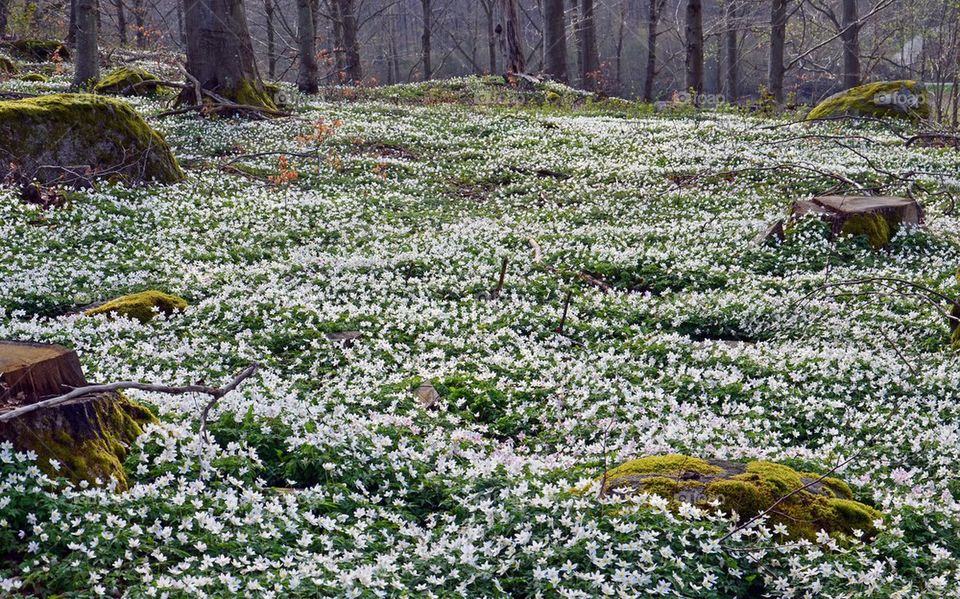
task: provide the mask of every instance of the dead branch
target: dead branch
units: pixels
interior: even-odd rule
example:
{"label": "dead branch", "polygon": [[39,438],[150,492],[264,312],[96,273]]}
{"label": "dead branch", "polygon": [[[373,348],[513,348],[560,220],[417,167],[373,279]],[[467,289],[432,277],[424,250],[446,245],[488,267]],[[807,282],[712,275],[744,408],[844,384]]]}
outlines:
{"label": "dead branch", "polygon": [[211,400],[206,404],[201,413],[201,434],[205,429],[207,416],[216,403],[224,396],[233,391],[245,380],[253,375],[259,367],[258,363],[253,363],[237,375],[224,387],[216,388],[200,384],[181,386],[173,386],[149,384],[129,381],[98,385],[90,385],[76,388],[63,395],[24,406],[0,415],[0,422],[7,422],[34,411],[53,407],[84,396],[113,392],[126,389],[130,389],[176,395],[194,393],[212,396]]}

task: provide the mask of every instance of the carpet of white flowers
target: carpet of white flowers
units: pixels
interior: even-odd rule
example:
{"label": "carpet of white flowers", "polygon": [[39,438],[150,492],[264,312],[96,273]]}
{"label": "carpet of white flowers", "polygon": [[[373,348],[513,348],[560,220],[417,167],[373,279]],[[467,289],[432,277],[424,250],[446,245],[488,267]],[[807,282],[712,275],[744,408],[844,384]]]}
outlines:
{"label": "carpet of white flowers", "polygon": [[[756,243],[757,233],[799,199],[835,186],[834,173],[888,193],[906,193],[890,173],[913,172],[931,191],[960,186],[960,152],[909,147],[885,128],[807,127],[738,114],[653,115],[640,118],[450,105],[419,106],[367,101],[301,104],[291,118],[262,121],[208,120],[188,115],[149,119],[166,136],[189,177],[180,185],[125,188],[107,185],[70,195],[69,205],[45,211],[21,202],[16,189],[0,186],[0,338],[63,343],[78,350],[89,380],[221,384],[252,361],[262,364],[258,375],[217,404],[206,443],[197,433],[202,397],[129,392],[160,415],[127,458],[130,490],[65,485],[40,473],[33,457],[0,447],[0,558],[0,596],[22,593],[146,597],[637,597],[944,597],[960,589],[960,360],[951,350],[945,310],[915,294],[894,292],[882,278],[902,278],[956,296],[960,218],[948,195],[923,194],[928,228],[900,231],[886,250],[874,252],[862,237],[831,241],[818,223],[802,222],[785,242]],[[763,523],[734,533],[729,515],[687,507],[678,512],[656,497],[599,497],[597,480],[605,469],[628,459],[665,452],[735,460],[765,458],[821,472],[849,460],[837,474],[885,516],[876,539],[785,542]],[[148,288],[179,294],[191,302],[187,312],[141,321],[81,315],[83,305]],[[433,409],[422,408],[413,390],[431,382],[442,396]],[[822,293],[823,284],[866,278],[876,282]],[[145,116],[165,109],[156,100],[134,99]],[[328,340],[327,333],[360,331],[353,344]],[[494,293],[504,258],[507,265],[502,292]]]}

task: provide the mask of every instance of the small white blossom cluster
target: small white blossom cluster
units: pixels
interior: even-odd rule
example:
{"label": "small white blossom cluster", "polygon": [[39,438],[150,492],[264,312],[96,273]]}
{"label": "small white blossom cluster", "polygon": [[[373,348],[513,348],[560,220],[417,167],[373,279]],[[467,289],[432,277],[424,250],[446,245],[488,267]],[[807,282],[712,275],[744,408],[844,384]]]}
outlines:
{"label": "small white blossom cluster", "polygon": [[[0,562],[0,594],[66,592],[73,596],[179,597],[620,596],[942,597],[960,588],[960,368],[950,348],[944,308],[878,284],[831,294],[813,293],[823,283],[865,278],[903,278],[955,296],[959,220],[945,195],[926,198],[928,230],[902,230],[882,253],[855,239],[829,240],[815,223],[801,223],[784,243],[753,243],[765,223],[784,214],[792,200],[830,188],[836,181],[805,169],[749,170],[769,164],[805,164],[853,178],[876,177],[871,167],[920,173],[930,185],[960,186],[960,153],[905,147],[895,137],[874,129],[839,146],[801,129],[735,115],[633,119],[375,103],[313,103],[292,118],[267,121],[155,119],[189,174],[181,185],[133,188],[105,185],[73,195],[69,206],[48,212],[20,203],[16,188],[0,187],[0,338],[59,342],[76,348],[91,381],[133,380],[169,384],[222,381],[251,361],[262,363],[260,374],[216,405],[208,438],[196,434],[201,397],[130,392],[160,414],[126,461],[131,487],[124,492],[48,479],[30,456],[0,447],[0,552],[19,559]],[[734,534],[730,515],[687,506],[675,511],[661,497],[598,497],[598,476],[623,460],[664,452],[731,460],[770,459],[821,472],[856,455],[838,475],[885,515],[875,537],[784,542],[783,531],[762,522]],[[140,321],[81,315],[79,306],[150,287],[181,295],[191,303],[186,312]],[[344,123],[323,143],[305,137],[320,119]],[[441,397],[430,411],[419,405],[413,390],[429,381]],[[361,332],[351,344],[328,339],[329,332]],[[292,181],[269,182],[280,167],[296,170]],[[145,115],[163,109],[152,99],[135,100]],[[503,259],[507,265],[502,291],[494,293]],[[214,167],[232,159],[230,173]]]}

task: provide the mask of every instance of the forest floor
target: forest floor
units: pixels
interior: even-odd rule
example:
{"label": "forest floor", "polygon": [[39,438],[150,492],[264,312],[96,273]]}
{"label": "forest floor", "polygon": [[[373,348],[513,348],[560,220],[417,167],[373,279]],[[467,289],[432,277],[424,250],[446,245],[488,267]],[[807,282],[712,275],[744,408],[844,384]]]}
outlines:
{"label": "forest floor", "polygon": [[[92,487],[65,490],[38,471],[29,457],[0,447],[0,549],[19,559],[0,561],[0,592],[67,593],[71,596],[546,596],[946,596],[960,584],[960,372],[941,305],[889,281],[896,277],[956,297],[960,218],[949,195],[913,191],[926,207],[926,229],[900,229],[888,247],[875,252],[862,236],[831,240],[819,222],[801,221],[784,242],[756,242],[766,224],[786,214],[792,201],[831,190],[842,178],[893,195],[905,194],[904,172],[937,191],[960,187],[960,152],[909,147],[888,126],[833,123],[811,126],[731,111],[623,115],[609,106],[579,111],[400,100],[374,94],[357,101],[300,101],[293,117],[261,121],[152,116],[166,109],[157,99],[131,100],[166,137],[189,177],[179,185],[130,188],[108,185],[70,194],[67,206],[46,210],[22,203],[16,189],[0,186],[0,338],[58,342],[77,349],[89,380],[219,384],[253,361],[262,369],[216,407],[209,443],[197,435],[200,397],[129,392],[160,415],[126,461],[132,488],[123,493]],[[674,510],[658,496],[598,496],[604,470],[631,458],[670,452],[727,460],[768,459],[822,474],[836,467],[859,499],[885,514],[875,537],[786,542],[762,524],[730,535],[730,516],[696,509]],[[147,288],[178,294],[191,302],[188,310],[146,322],[77,315],[77,307]],[[415,390],[429,382],[440,398],[427,410]],[[7,83],[7,89],[57,90],[52,83]],[[360,332],[352,343],[327,338],[335,332]]]}

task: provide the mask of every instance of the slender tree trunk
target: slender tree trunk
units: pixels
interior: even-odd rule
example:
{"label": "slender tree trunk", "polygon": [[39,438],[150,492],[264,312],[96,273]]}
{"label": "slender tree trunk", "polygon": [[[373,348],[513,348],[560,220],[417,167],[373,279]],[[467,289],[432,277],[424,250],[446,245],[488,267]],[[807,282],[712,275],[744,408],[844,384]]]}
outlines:
{"label": "slender tree trunk", "polygon": [[521,74],[526,72],[526,61],[521,39],[519,14],[517,4],[517,0],[503,0],[503,11],[506,23],[507,70],[508,74]]}
{"label": "slender tree trunk", "polygon": [[421,0],[423,28],[421,38],[421,59],[423,70],[423,79],[426,81],[431,79],[433,74],[432,67],[432,11],[431,0]]}
{"label": "slender tree trunk", "polygon": [[546,73],[558,81],[566,83],[568,79],[567,62],[566,34],[564,12],[564,0],[545,0],[544,32]]}
{"label": "slender tree trunk", "polygon": [[77,0],[76,7],[76,23],[77,27],[76,42],[75,72],[73,82],[74,88],[85,88],[99,79],[98,33],[97,22],[97,0]]}
{"label": "slender tree trunk", "polygon": [[687,0],[685,25],[686,73],[685,85],[687,89],[698,95],[703,93],[704,53],[704,48],[702,20],[702,0]]}
{"label": "slender tree trunk", "polygon": [[184,25],[184,0],[175,0],[176,2],[177,21],[179,38],[181,43],[185,48],[186,44],[186,33]]}
{"label": "slender tree trunk", "polygon": [[615,55],[616,61],[616,90],[618,94],[622,94],[623,90],[622,63],[623,55],[624,37],[627,18],[627,9],[626,0],[621,0],[620,5],[620,12],[618,25],[616,51]]}
{"label": "slender tree trunk", "polygon": [[[202,88],[241,104],[274,109],[275,105],[264,89],[257,67],[242,0],[185,0],[185,21],[187,37],[187,70],[200,84]],[[186,89],[182,96],[190,105],[194,102],[192,89]]]}
{"label": "slender tree trunk", "polygon": [[497,72],[497,44],[494,14],[495,4],[494,0],[490,0],[484,3],[484,7],[487,27],[487,35],[488,53],[490,73],[492,74]]}
{"label": "slender tree trunk", "polygon": [[363,71],[361,61],[359,45],[358,30],[355,7],[355,0],[341,0],[341,13],[346,65],[348,79],[351,83],[360,84],[363,80]]}
{"label": "slender tree trunk", "polygon": [[346,64],[345,61],[343,30],[343,18],[341,12],[341,5],[340,0],[330,0],[331,14],[333,33],[332,39],[333,45],[334,64],[338,72],[343,78]]}
{"label": "slender tree trunk", "polygon": [[69,0],[70,4],[69,9],[69,15],[68,28],[66,40],[66,45],[71,48],[76,48],[77,32],[77,4],[78,0]]}
{"label": "slender tree trunk", "polygon": [[[739,41],[737,25],[737,0],[726,0],[726,51],[726,91],[727,101],[731,103],[735,103],[738,97],[738,49]],[[718,67],[720,62],[718,57]]]}
{"label": "slender tree trunk", "polygon": [[[268,75],[271,80],[276,77],[276,63],[277,59],[276,54],[275,29],[274,18],[274,4],[275,0],[264,0],[264,6],[266,25],[267,45]],[[315,21],[313,27],[315,34]]]}
{"label": "slender tree trunk", "polygon": [[858,86],[860,82],[860,53],[859,32],[860,28],[857,5],[857,0],[843,0],[842,9],[841,27],[843,32],[841,36],[843,49],[843,87],[847,89]]}
{"label": "slender tree trunk", "polygon": [[660,17],[661,0],[649,0],[648,11],[647,59],[644,83],[644,89],[643,96],[645,101],[650,102],[654,100],[654,87],[656,71],[657,33],[658,25]]}
{"label": "slender tree trunk", "polygon": [[9,9],[9,0],[0,0],[0,37],[5,37],[7,34],[8,19]]}
{"label": "slender tree trunk", "polygon": [[[582,76],[584,61],[584,53],[582,41],[580,33],[580,21],[579,0],[570,0],[571,23],[576,52],[577,68],[576,72],[578,77]],[[587,83],[581,80],[580,85],[584,87]]]}
{"label": "slender tree trunk", "polygon": [[772,0],[771,7],[771,16],[770,49],[768,69],[768,88],[777,103],[783,104],[784,99],[784,80],[785,72],[784,63],[787,17],[787,5],[789,0]]}
{"label": "slender tree trunk", "polygon": [[136,45],[138,49],[146,49],[146,37],[145,10],[143,0],[134,0],[133,7],[133,11],[135,26],[135,33]]}
{"label": "slender tree trunk", "polygon": [[599,61],[596,34],[596,28],[594,10],[594,0],[581,0],[579,33],[581,38],[580,44],[583,52],[583,61],[581,67],[581,78],[585,88],[593,90],[598,87],[599,79]]}
{"label": "slender tree trunk", "polygon": [[318,80],[318,68],[315,42],[316,38],[315,23],[313,12],[312,0],[297,0],[297,13],[298,17],[297,24],[298,49],[299,53],[298,89],[303,93],[314,94],[319,91]]}
{"label": "slender tree trunk", "polygon": [[127,27],[125,10],[123,0],[114,0],[114,4],[117,12],[117,22],[119,42],[122,46],[128,44],[127,31]]}

